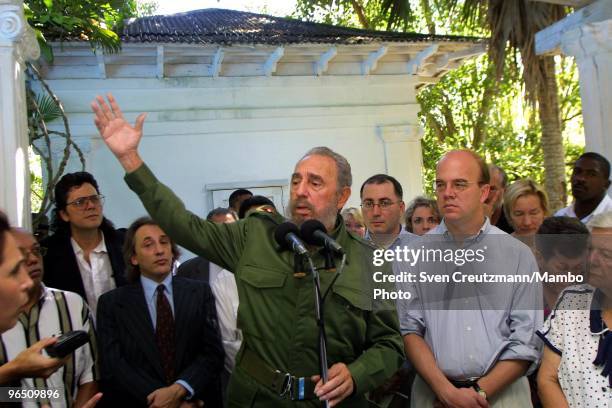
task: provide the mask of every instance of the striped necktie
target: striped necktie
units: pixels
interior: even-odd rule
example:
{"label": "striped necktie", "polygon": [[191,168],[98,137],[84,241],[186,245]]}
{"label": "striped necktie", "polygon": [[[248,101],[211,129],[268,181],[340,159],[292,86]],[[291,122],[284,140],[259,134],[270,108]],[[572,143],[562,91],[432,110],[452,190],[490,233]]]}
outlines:
{"label": "striped necktie", "polygon": [[157,287],[157,295],[156,310],[157,314],[156,325],[156,341],[160,354],[162,366],[167,384],[171,384],[174,380],[175,346],[175,324],[170,304],[164,293],[165,286],[161,284]]}

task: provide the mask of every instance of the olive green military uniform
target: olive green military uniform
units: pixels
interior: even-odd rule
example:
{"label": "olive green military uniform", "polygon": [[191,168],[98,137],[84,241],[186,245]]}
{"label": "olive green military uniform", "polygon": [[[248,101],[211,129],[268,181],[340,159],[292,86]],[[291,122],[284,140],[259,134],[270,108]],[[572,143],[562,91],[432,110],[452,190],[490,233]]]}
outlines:
{"label": "olive green military uniform", "polygon": [[[289,251],[281,251],[273,237],[276,226],[284,221],[280,215],[263,212],[251,213],[246,219],[230,224],[215,224],[205,220],[186,210],[182,202],[144,166],[126,176],[127,183],[139,196],[149,213],[178,244],[235,273],[239,295],[238,324],[243,333],[244,341],[236,359],[236,366],[229,387],[229,405],[233,407],[293,407],[322,406],[318,400],[293,401],[281,397],[269,387],[252,377],[245,362],[245,354],[256,355],[267,367],[299,377],[308,377],[318,373],[318,331],[314,309],[314,287],[311,274],[294,276],[294,255]],[[368,407],[364,394],[383,382],[399,368],[404,358],[395,305],[391,301],[373,301],[373,283],[372,248],[362,240],[348,234],[341,222],[332,234],[349,255],[347,265],[326,300],[324,313],[326,326],[328,359],[329,366],[339,362],[347,364],[356,388],[352,397],[346,399],[341,406],[348,407]],[[320,275],[323,292],[329,285],[334,272],[323,270]],[[324,266],[324,258],[316,251],[312,256],[316,266]],[[382,270],[389,274],[390,266],[383,266]]]}

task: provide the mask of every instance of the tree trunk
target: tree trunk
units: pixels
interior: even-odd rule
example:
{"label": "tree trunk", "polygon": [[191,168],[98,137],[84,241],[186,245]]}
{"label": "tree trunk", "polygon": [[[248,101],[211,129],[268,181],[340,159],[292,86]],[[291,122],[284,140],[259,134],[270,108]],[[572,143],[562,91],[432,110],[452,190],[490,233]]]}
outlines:
{"label": "tree trunk", "polygon": [[480,107],[478,111],[474,125],[472,145],[472,149],[477,150],[486,141],[488,133],[487,124],[488,119],[494,104],[495,95],[498,93],[499,83],[495,77],[495,65],[489,59],[487,70],[487,77],[482,86],[484,87],[483,95]]}
{"label": "tree trunk", "polygon": [[432,35],[436,35],[436,27],[435,23],[433,19],[433,14],[429,0],[421,0],[420,4],[425,18],[428,29],[428,33]]}
{"label": "tree trunk", "polygon": [[555,64],[553,56],[540,57],[540,68],[544,79],[538,86],[538,94],[539,116],[542,129],[541,143],[544,161],[544,169],[545,189],[548,195],[551,213],[566,205],[565,155],[561,130],[561,125],[557,83],[555,73]]}
{"label": "tree trunk", "polygon": [[350,1],[354,11],[357,15],[361,25],[363,29],[370,29],[370,23],[365,15],[365,13],[362,5],[356,0],[352,0]]}

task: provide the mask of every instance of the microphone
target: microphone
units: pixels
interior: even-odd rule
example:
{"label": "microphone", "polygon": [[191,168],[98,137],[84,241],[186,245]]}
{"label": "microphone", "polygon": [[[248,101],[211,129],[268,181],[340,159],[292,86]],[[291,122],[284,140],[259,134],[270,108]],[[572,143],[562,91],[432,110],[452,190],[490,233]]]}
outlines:
{"label": "microphone", "polygon": [[324,247],[340,255],[344,255],[345,253],[342,247],[332,238],[328,235],[325,227],[319,220],[311,219],[304,222],[301,227],[301,235],[303,239],[307,244]]}
{"label": "microphone", "polygon": [[290,222],[286,222],[279,225],[276,229],[274,235],[275,240],[279,245],[282,248],[286,250],[290,250],[300,255],[306,255],[308,252],[302,240],[298,236],[299,232],[298,227],[294,224]]}

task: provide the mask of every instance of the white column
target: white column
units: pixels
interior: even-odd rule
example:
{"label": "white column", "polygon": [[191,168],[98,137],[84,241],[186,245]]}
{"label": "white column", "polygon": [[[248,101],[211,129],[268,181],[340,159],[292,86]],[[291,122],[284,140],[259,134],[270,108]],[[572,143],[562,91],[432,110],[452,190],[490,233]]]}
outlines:
{"label": "white column", "polygon": [[579,69],[580,79],[580,87],[585,134],[586,151],[594,151],[600,153],[612,161],[612,19],[601,22],[586,24],[566,32],[562,35],[561,46],[564,53],[575,57]]}
{"label": "white column", "polygon": [[30,228],[30,187],[28,163],[28,144],[24,73],[24,61],[39,58],[39,49],[34,33],[25,20],[23,10],[23,4],[21,0],[0,0],[0,176],[2,180],[0,190],[0,208],[6,212],[12,224]]}
{"label": "white column", "polygon": [[378,131],[379,135],[384,144],[385,154],[385,162],[387,174],[393,176],[399,181],[403,188],[404,194],[404,200],[407,202],[416,196],[423,194],[422,162],[421,140],[423,133],[423,129],[418,125],[411,124],[409,125],[379,126]]}

